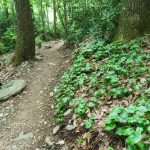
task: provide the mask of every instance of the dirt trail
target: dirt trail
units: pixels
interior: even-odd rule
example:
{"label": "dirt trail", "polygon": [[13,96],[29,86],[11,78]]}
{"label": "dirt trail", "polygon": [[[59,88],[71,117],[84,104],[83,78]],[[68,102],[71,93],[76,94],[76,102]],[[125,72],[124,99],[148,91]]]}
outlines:
{"label": "dirt trail", "polygon": [[28,79],[28,84],[25,90],[19,95],[9,99],[7,102],[3,102],[0,106],[0,112],[7,112],[6,118],[0,115],[0,150],[41,150],[42,142],[45,138],[45,136],[52,136],[52,131],[53,121],[51,107],[53,107],[53,102],[50,97],[50,93],[55,85],[55,80],[57,80],[57,75],[62,68],[66,65],[67,61],[58,50],[63,46],[63,40],[58,42],[54,42],[51,44],[52,48],[39,50],[43,57],[42,61],[34,62],[33,66],[29,75],[26,75],[26,79]]}

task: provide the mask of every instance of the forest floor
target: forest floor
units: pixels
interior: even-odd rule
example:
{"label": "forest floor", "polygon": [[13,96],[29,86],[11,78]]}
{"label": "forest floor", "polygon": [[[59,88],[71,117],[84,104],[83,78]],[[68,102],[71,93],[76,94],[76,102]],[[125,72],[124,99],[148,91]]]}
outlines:
{"label": "forest floor", "polygon": [[[56,42],[52,42],[48,44],[52,47],[46,48],[42,48],[37,51],[40,55],[39,54],[41,60],[34,61],[30,62],[26,62],[18,69],[14,69],[14,73],[15,74],[11,75],[12,79],[20,78],[26,80],[28,84],[24,91],[18,95],[9,99],[6,101],[0,102],[0,150],[40,150],[45,149],[43,144],[46,138],[48,143],[51,143],[51,139],[54,138],[52,134],[54,126],[53,117],[54,99],[53,101],[54,88],[58,81],[61,74],[66,70],[69,65],[70,61],[70,52],[66,50],[61,49],[64,43],[63,41],[58,41]],[[58,139],[54,141],[60,141]]]}

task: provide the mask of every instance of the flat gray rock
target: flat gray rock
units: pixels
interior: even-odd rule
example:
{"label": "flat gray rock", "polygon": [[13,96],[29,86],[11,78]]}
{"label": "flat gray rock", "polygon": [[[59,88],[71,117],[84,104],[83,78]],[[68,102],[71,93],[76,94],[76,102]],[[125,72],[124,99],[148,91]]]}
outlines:
{"label": "flat gray rock", "polygon": [[49,145],[48,146],[52,147],[55,143],[53,138],[51,137],[46,137],[45,139],[45,143]]}
{"label": "flat gray rock", "polygon": [[19,135],[20,136],[15,139],[16,141],[20,141],[23,140],[21,141],[30,140],[34,137],[32,132],[25,134],[22,133]]}
{"label": "flat gray rock", "polygon": [[75,129],[75,126],[73,125],[67,125],[66,128],[68,131],[71,131]]}
{"label": "flat gray rock", "polygon": [[17,94],[23,90],[27,84],[25,80],[13,80],[8,83],[2,86],[0,90],[0,101],[5,100],[16,94]]}

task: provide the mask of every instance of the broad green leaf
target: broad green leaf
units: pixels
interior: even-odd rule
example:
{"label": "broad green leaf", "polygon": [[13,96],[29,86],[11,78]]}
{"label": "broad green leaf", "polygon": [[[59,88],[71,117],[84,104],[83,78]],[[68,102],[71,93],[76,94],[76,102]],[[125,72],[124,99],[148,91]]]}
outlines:
{"label": "broad green leaf", "polygon": [[135,131],[129,136],[128,137],[126,140],[126,143],[130,145],[132,145],[136,144],[141,141],[142,137],[142,133],[143,129],[139,127],[137,127]]}

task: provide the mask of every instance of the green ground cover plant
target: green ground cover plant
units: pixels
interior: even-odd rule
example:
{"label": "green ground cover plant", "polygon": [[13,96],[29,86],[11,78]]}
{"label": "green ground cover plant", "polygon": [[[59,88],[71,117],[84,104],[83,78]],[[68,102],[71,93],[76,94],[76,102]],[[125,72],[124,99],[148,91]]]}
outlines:
{"label": "green ground cover plant", "polygon": [[126,144],[128,145],[128,149],[131,150],[139,149],[142,150],[149,150],[148,141],[150,141],[150,134],[149,136],[150,130],[150,99],[148,99],[146,95],[149,94],[150,94],[150,90],[148,90],[137,100],[136,104],[130,106],[126,108],[122,106],[119,106],[115,107],[108,117],[106,121],[105,130],[110,131],[114,131],[115,133],[116,134],[124,138]]}
{"label": "green ground cover plant", "polygon": [[[113,110],[107,120],[105,129],[111,132],[115,130],[117,135],[121,135],[125,137],[125,141],[129,146],[131,150],[141,142],[138,146],[145,147],[142,136],[149,132],[149,107],[150,101],[149,97],[150,95],[149,91],[150,81],[150,72],[149,68],[150,52],[147,46],[149,42],[146,38],[139,38],[128,43],[124,43],[121,41],[117,41],[109,44],[104,40],[97,40],[92,42],[88,45],[84,46],[81,50],[76,50],[73,55],[73,63],[71,69],[62,76],[60,84],[56,88],[56,100],[55,111],[56,109],[55,121],[60,124],[65,118],[64,114],[68,109],[72,109],[77,118],[81,118],[81,119],[85,125],[85,128],[89,129],[93,127],[94,122],[96,122],[96,117],[92,114],[92,110],[99,107],[103,101],[120,101],[125,100],[129,102],[129,103],[133,103],[140,99],[145,101],[144,102],[129,106],[129,108],[127,108],[120,106]],[[126,124],[121,124],[121,120],[124,121],[124,117],[126,117]],[[114,112],[118,116],[113,116]],[[135,111],[138,114],[135,117]],[[144,137],[147,139],[148,137]]]}

